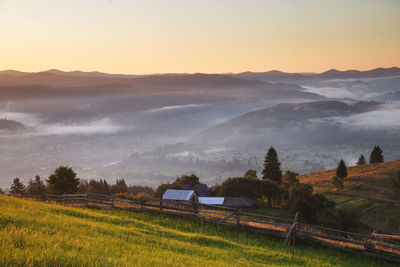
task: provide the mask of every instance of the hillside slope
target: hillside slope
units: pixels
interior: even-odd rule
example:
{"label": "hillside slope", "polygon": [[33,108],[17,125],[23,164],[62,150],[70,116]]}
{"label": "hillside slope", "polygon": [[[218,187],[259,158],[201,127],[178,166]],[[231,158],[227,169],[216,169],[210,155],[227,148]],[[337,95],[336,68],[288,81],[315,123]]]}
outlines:
{"label": "hillside slope", "polygon": [[126,211],[81,209],[41,203],[4,196],[0,196],[0,266],[90,266],[94,265],[105,266],[294,266],[385,266],[384,262],[349,255],[326,249],[318,249],[299,245],[295,247],[282,248],[281,240],[275,240],[265,237],[216,227],[210,224],[170,216],[143,214]]}
{"label": "hillside slope", "polygon": [[[353,194],[361,197],[372,198],[384,201],[392,201],[392,193],[388,176],[391,173],[400,169],[400,160],[396,161],[386,162],[381,163],[369,164],[358,166],[352,166],[347,168],[349,176],[344,179],[344,190],[340,192],[343,194]],[[334,189],[331,181],[336,172],[336,169],[329,170],[318,172],[301,175],[298,177],[301,182],[313,185],[318,192],[333,192]]]}
{"label": "hillside slope", "polygon": [[329,199],[335,202],[338,208],[345,209],[352,211],[354,215],[359,216],[361,222],[373,229],[381,231],[400,234],[400,199],[395,197],[391,189],[391,183],[388,177],[389,174],[400,169],[400,161],[387,162],[348,167],[348,176],[344,180],[344,189],[340,191],[336,191],[333,186],[331,180],[336,173],[336,169],[329,170],[301,175],[298,177],[301,182],[313,185],[315,192],[326,194]]}

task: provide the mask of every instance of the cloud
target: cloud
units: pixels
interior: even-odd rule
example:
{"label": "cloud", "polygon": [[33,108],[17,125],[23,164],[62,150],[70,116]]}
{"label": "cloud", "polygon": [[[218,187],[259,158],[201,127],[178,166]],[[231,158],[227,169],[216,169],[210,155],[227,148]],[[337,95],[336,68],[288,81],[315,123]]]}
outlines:
{"label": "cloud", "polygon": [[10,120],[14,120],[19,122],[27,126],[34,126],[39,124],[41,120],[36,116],[33,114],[17,112],[7,112],[5,111],[1,112],[0,110],[0,118],[2,119],[4,118]]}
{"label": "cloud", "polygon": [[63,135],[78,134],[82,135],[103,134],[113,134],[125,130],[125,128],[112,122],[109,118],[105,118],[98,120],[92,121],[85,123],[59,123],[49,124],[44,122],[44,119],[36,115],[27,113],[9,112],[0,112],[0,118],[4,118],[17,121],[27,126],[28,126],[35,130],[32,132],[26,133],[26,135],[34,135],[38,136],[43,135]]}
{"label": "cloud", "polygon": [[111,134],[119,132],[123,130],[123,127],[113,124],[110,119],[105,118],[105,119],[95,121],[85,124],[61,124],[41,125],[38,134],[41,135],[55,135],[76,134],[84,135],[101,134]]}
{"label": "cloud", "polygon": [[179,105],[165,106],[160,108],[150,109],[146,111],[149,112],[159,112],[173,110],[180,109],[193,108],[198,107],[202,107],[206,105],[202,104],[189,104],[187,105]]}
{"label": "cloud", "polygon": [[400,130],[400,106],[395,104],[391,105],[385,105],[383,109],[376,110],[358,114],[352,115],[345,117],[331,117],[323,119],[325,122],[338,124],[346,128],[358,130],[358,129],[369,130]]}

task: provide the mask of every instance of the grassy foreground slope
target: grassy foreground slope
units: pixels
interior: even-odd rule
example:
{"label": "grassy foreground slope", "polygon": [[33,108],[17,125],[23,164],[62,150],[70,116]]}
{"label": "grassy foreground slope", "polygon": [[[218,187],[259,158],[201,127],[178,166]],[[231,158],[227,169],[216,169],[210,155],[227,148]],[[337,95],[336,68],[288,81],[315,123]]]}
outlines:
{"label": "grassy foreground slope", "polygon": [[282,241],[222,228],[217,228],[209,223],[196,222],[191,220],[162,215],[142,214],[127,211],[82,209],[41,203],[4,196],[0,196],[0,266],[169,266],[333,266],[385,266],[386,263],[366,258],[357,257],[326,249],[319,249],[301,245],[294,247],[282,248]]}

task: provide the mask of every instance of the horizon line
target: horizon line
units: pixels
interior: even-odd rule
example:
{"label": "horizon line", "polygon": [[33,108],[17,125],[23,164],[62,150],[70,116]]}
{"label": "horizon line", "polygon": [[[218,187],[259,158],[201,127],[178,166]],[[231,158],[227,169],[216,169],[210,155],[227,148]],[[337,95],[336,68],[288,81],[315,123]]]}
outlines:
{"label": "horizon line", "polygon": [[354,71],[364,72],[371,71],[379,69],[399,69],[400,67],[396,66],[390,67],[378,67],[370,69],[371,68],[365,69],[348,69],[342,70],[335,68],[331,68],[321,72],[289,72],[283,71],[276,69],[272,69],[264,71],[255,71],[247,70],[239,72],[164,72],[160,72],[140,74],[116,73],[97,71],[98,70],[85,71],[77,69],[73,70],[65,70],[54,68],[47,69],[39,71],[23,71],[15,69],[10,69],[0,70],[0,73],[5,72],[16,72],[30,74],[44,73],[48,72],[55,71],[66,73],[80,72],[81,73],[93,73],[113,75],[136,76],[164,75],[183,75],[206,74],[211,74],[230,75],[235,74],[233,75],[244,73],[258,73],[279,72],[289,74],[321,74],[325,73],[329,71],[337,71],[341,72]]}

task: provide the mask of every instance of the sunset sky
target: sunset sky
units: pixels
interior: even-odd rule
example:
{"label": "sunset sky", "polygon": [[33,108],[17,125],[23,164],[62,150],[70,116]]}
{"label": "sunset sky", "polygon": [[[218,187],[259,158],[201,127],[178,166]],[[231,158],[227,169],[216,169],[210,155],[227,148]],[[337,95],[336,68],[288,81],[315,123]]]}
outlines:
{"label": "sunset sky", "polygon": [[133,74],[179,72],[197,72],[216,73],[249,71],[265,71],[275,69],[291,72],[320,72],[331,68],[364,70],[379,67],[400,66],[400,0],[354,0],[336,1],[306,0],[302,1],[286,0],[128,0],[0,0],[0,70],[13,69],[24,71],[40,71],[53,68],[65,70],[78,70]]}

